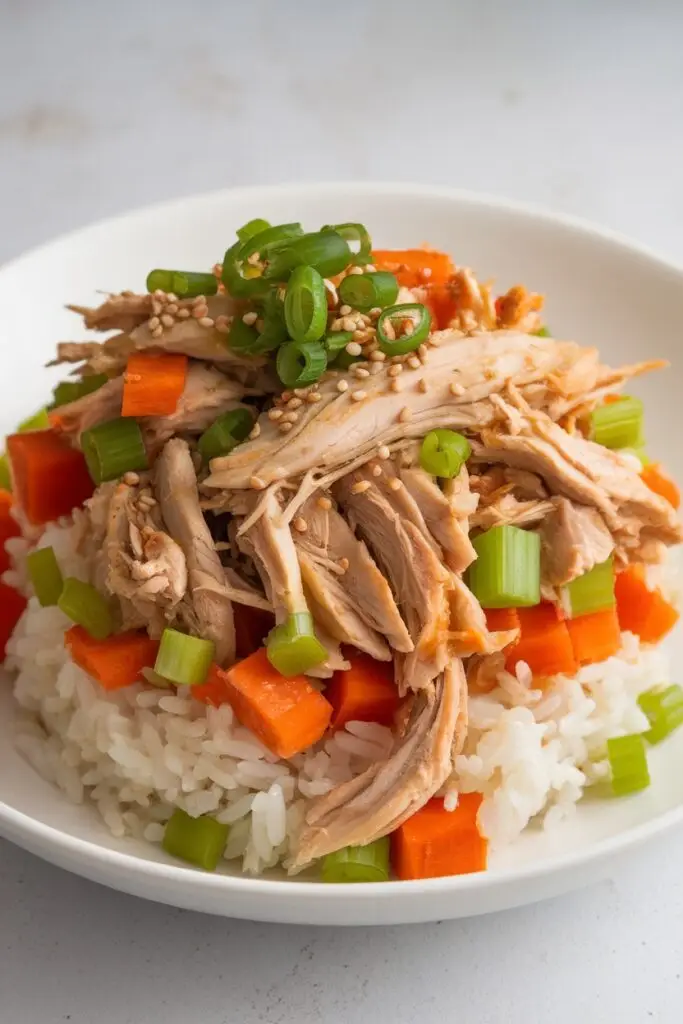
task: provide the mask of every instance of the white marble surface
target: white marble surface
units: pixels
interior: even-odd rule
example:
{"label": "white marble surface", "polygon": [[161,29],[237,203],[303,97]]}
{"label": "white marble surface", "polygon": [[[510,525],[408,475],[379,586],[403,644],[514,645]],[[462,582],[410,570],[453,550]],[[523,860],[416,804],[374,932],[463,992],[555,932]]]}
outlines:
{"label": "white marble surface", "polygon": [[[683,263],[682,115],[683,111],[683,8],[674,0],[592,0],[377,2],[346,1],[338,15],[317,0],[166,1],[0,0],[0,260],[96,218],[159,198],[237,183],[344,178],[415,179],[497,192],[589,217],[626,232]],[[149,1021],[253,1024],[462,1021],[467,1024],[679,1021],[683,999],[683,834],[641,853],[609,882],[548,904],[472,921],[385,930],[286,929],[214,919],[135,901],[63,873],[0,841],[0,1021],[142,1024]]]}

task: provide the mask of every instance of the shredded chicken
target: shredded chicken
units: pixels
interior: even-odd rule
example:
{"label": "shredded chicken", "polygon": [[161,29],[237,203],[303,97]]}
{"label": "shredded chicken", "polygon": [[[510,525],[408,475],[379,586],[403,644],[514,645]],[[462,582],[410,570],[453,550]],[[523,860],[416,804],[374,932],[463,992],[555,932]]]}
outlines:
{"label": "shredded chicken", "polygon": [[539,529],[541,540],[541,569],[542,585],[547,588],[561,587],[606,560],[614,549],[614,542],[611,534],[600,514],[596,509],[575,504],[564,497],[553,499],[551,509],[544,518]]}

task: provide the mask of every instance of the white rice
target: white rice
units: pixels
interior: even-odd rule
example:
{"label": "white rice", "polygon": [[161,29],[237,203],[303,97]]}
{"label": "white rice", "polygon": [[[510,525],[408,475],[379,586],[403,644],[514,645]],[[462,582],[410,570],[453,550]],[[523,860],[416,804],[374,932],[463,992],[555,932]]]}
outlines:
{"label": "white rice", "polygon": [[[74,803],[90,802],[115,836],[133,835],[153,843],[161,842],[166,821],[177,805],[192,815],[210,814],[231,827],[224,858],[241,860],[244,871],[255,874],[285,861],[301,826],[308,800],[325,794],[389,752],[393,742],[389,728],[357,721],[289,761],[279,760],[236,720],[230,707],[211,708],[193,700],[188,689],[167,690],[138,684],[109,694],[71,660],[62,639],[69,622],[57,608],[42,608],[32,596],[8,646],[7,668],[15,674],[14,693],[22,711],[17,727],[16,746],[41,775],[57,784]],[[484,793],[479,822],[494,847],[514,840],[532,819],[539,818],[548,826],[572,811],[588,785],[605,777],[605,739],[648,728],[635,699],[642,690],[668,678],[664,656],[656,649],[640,649],[636,637],[624,633],[620,655],[581,670],[576,678],[558,677],[550,691],[534,690],[529,667],[520,662],[515,676],[501,672],[495,692],[469,698],[470,727],[465,751],[456,758],[454,775],[444,790],[447,809],[456,808],[459,790]],[[39,545],[53,547],[64,574],[87,578],[87,565],[74,551],[74,530],[53,524],[45,530]],[[6,544],[15,563],[4,579],[30,593],[25,566],[27,541],[17,538]]]}

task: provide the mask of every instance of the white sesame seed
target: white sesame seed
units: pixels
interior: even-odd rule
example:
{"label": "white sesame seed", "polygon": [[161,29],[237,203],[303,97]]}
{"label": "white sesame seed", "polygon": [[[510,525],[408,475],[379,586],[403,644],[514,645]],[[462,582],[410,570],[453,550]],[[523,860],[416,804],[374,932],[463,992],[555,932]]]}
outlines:
{"label": "white sesame seed", "polygon": [[378,448],[377,454],[380,459],[384,460],[388,460],[390,457],[390,449],[385,445],[383,445]]}
{"label": "white sesame seed", "polygon": [[135,486],[140,483],[140,478],[138,474],[131,471],[129,471],[124,474],[123,479],[124,483],[130,486]]}
{"label": "white sesame seed", "polygon": [[343,379],[337,383],[337,390],[342,393],[347,391],[349,387],[349,382]]}
{"label": "white sesame seed", "polygon": [[249,481],[250,487],[257,490],[261,490],[265,488],[266,484],[261,478],[255,475],[252,475]]}
{"label": "white sesame seed", "polygon": [[150,330],[154,330],[160,325],[160,321],[159,317],[155,316],[149,320],[147,325]]}
{"label": "white sesame seed", "polygon": [[462,385],[456,382],[452,382],[449,387],[450,393],[454,396],[459,397],[464,393],[464,389]]}
{"label": "white sesame seed", "polygon": [[287,422],[283,420],[279,425],[278,429],[282,433],[287,433],[293,429],[293,423]]}
{"label": "white sesame seed", "polygon": [[353,333],[353,341],[363,343],[367,340],[369,336],[366,330],[362,329],[356,329]]}
{"label": "white sesame seed", "polygon": [[375,464],[372,468],[371,472],[374,477],[378,477],[382,475],[383,471],[381,466],[379,464]]}
{"label": "white sesame seed", "polygon": [[258,438],[261,432],[261,427],[257,421],[249,434],[249,439],[254,439]]}
{"label": "white sesame seed", "polygon": [[428,355],[428,347],[423,343],[417,348],[417,355],[422,359],[426,359]]}
{"label": "white sesame seed", "polygon": [[395,393],[399,393],[402,390],[400,381],[397,379],[393,379],[390,384],[390,390]]}
{"label": "white sesame seed", "polygon": [[191,315],[191,311],[186,308],[180,308],[177,314],[177,319],[188,319]]}
{"label": "white sesame seed", "polygon": [[161,289],[156,289],[154,293],[153,293],[156,298],[162,300],[166,300],[167,297],[165,292]]}
{"label": "white sesame seed", "polygon": [[399,414],[399,418],[400,422],[408,422],[412,417],[412,410],[408,407],[404,407]]}
{"label": "white sesame seed", "polygon": [[173,302],[167,305],[166,310],[167,314],[176,315],[179,310],[177,303]]}
{"label": "white sesame seed", "polygon": [[161,323],[166,327],[172,327],[175,321],[173,316],[167,314],[163,314],[160,319]]}
{"label": "white sesame seed", "polygon": [[341,331],[343,328],[343,318],[338,318],[333,320],[330,326],[330,331],[333,332]]}
{"label": "white sesame seed", "polygon": [[371,361],[380,363],[385,361],[386,357],[385,353],[380,350],[376,350],[371,353],[369,357]]}
{"label": "white sesame seed", "polygon": [[363,390],[358,390],[353,392],[352,392],[351,396],[354,402],[358,402],[362,401],[367,397],[367,393]]}
{"label": "white sesame seed", "polygon": [[348,275],[362,275],[365,269],[358,266],[352,266],[348,271]]}
{"label": "white sesame seed", "polygon": [[283,416],[283,410],[278,408],[271,408],[268,412],[268,416],[270,420],[275,421],[280,420]]}
{"label": "white sesame seed", "polygon": [[399,478],[395,477],[389,481],[389,485],[390,489],[394,491],[398,491],[402,486],[402,482]]}
{"label": "white sesame seed", "polygon": [[213,319],[205,316],[198,320],[199,325],[205,328],[213,328],[215,324]]}
{"label": "white sesame seed", "polygon": [[380,307],[373,307],[369,312],[370,318],[375,319],[380,316],[382,311]]}
{"label": "white sesame seed", "polygon": [[306,402],[310,404],[316,404],[322,400],[322,395],[318,392],[309,392],[306,397]]}
{"label": "white sesame seed", "polygon": [[355,317],[349,316],[345,316],[342,320],[343,329],[352,332],[356,330],[357,325]]}
{"label": "white sesame seed", "polygon": [[331,510],[332,506],[332,502],[328,497],[323,496],[318,498],[317,503],[318,507],[323,510],[327,511]]}
{"label": "white sesame seed", "polygon": [[419,359],[415,356],[410,356],[407,361],[408,366],[412,369],[416,369],[420,368],[421,364]]}
{"label": "white sesame seed", "polygon": [[159,326],[151,331],[152,338],[159,338],[163,333],[163,328],[160,324]]}
{"label": "white sesame seed", "polygon": [[204,303],[194,305],[192,311],[192,315],[195,319],[200,320],[208,315],[208,306]]}
{"label": "white sesame seed", "polygon": [[343,304],[339,309],[339,315],[342,317],[349,315],[352,311],[352,307],[347,304]]}
{"label": "white sesame seed", "polygon": [[393,378],[398,377],[402,373],[404,368],[402,363],[395,363],[391,365],[388,371],[388,375]]}
{"label": "white sesame seed", "polygon": [[157,316],[161,313],[163,308],[162,303],[155,299],[151,302],[152,313]]}
{"label": "white sesame seed", "polygon": [[293,524],[294,529],[301,533],[305,533],[308,529],[308,525],[306,521],[303,517],[299,516],[293,520]]}
{"label": "white sesame seed", "polygon": [[350,563],[348,558],[343,557],[339,560],[338,564],[343,574],[349,569]]}
{"label": "white sesame seed", "polygon": [[356,342],[352,341],[346,345],[345,350],[349,355],[353,356],[357,356],[361,355],[362,351],[361,345]]}
{"label": "white sesame seed", "polygon": [[299,418],[299,412],[292,411],[284,414],[281,418],[280,423],[283,424],[287,423],[292,424],[296,423]]}
{"label": "white sesame seed", "polygon": [[228,335],[230,332],[230,323],[226,320],[228,319],[224,317],[220,319],[224,322],[219,323],[218,320],[215,323],[215,328],[219,333]]}
{"label": "white sesame seed", "polygon": [[419,391],[424,394],[428,392],[428,385],[425,379],[421,378],[418,382],[417,386]]}
{"label": "white sesame seed", "polygon": [[193,298],[193,306],[200,306],[206,304],[206,295],[199,295]]}
{"label": "white sesame seed", "polygon": [[168,292],[166,295],[166,301],[169,303],[176,303],[179,301],[177,296],[172,292]]}
{"label": "white sesame seed", "polygon": [[370,482],[365,480],[357,482],[351,486],[351,494],[360,494],[366,492],[372,486]]}
{"label": "white sesame seed", "polygon": [[381,362],[372,362],[370,365],[370,371],[372,375],[376,375],[382,372],[384,368]]}
{"label": "white sesame seed", "polygon": [[362,379],[366,378],[370,376],[370,371],[362,367],[358,367],[354,369],[354,374],[357,378]]}
{"label": "white sesame seed", "polygon": [[411,318],[405,318],[402,325],[403,329],[403,333],[405,336],[409,336],[413,334],[415,327],[415,325]]}
{"label": "white sesame seed", "polygon": [[251,326],[257,321],[258,315],[256,311],[251,311],[246,313],[242,316],[242,320],[245,325]]}
{"label": "white sesame seed", "polygon": [[297,397],[293,397],[287,401],[287,409],[292,410],[298,409],[302,406],[303,402],[301,398]]}

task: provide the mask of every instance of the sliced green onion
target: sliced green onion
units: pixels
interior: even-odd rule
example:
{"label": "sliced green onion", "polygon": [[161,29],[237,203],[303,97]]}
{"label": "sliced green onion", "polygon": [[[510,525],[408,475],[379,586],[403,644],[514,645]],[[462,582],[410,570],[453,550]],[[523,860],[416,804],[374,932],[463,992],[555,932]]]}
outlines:
{"label": "sliced green onion", "polygon": [[[349,343],[353,341],[353,331],[334,331],[327,334],[324,340],[324,344],[328,354],[328,361],[330,363],[343,353]],[[361,357],[351,357],[355,359]]]}
{"label": "sliced green onion", "polygon": [[650,722],[650,730],[643,734],[650,743],[655,744],[660,742],[683,723],[683,688],[676,684],[665,686],[656,686],[640,694],[638,698],[638,704]]}
{"label": "sliced green onion", "polygon": [[469,568],[469,586],[483,608],[523,607],[537,605],[540,601],[540,539],[538,534],[509,525],[495,526],[472,540],[478,558]]}
{"label": "sliced green onion", "polygon": [[148,468],[148,459],[140,427],[134,418],[120,418],[97,425],[81,434],[81,445],[88,469],[95,484],[99,485],[106,481],[119,478],[126,472],[144,470]]}
{"label": "sliced green onion", "polygon": [[56,408],[76,401],[94,392],[107,383],[109,379],[106,374],[95,374],[84,377],[80,380],[59,382],[53,391],[53,400],[51,408]]}
{"label": "sliced green onion", "polygon": [[338,294],[343,303],[347,304],[358,310],[365,311],[377,307],[383,308],[394,304],[399,292],[399,284],[394,274],[383,271],[378,271],[373,273],[361,274],[350,274],[342,280],[338,288]]}
{"label": "sliced green onion", "polygon": [[388,835],[364,846],[349,846],[324,857],[321,870],[322,880],[327,883],[349,883],[384,882],[389,880],[389,865],[390,841]]}
{"label": "sliced green onion", "polygon": [[194,686],[204,682],[214,659],[215,647],[213,641],[188,635],[167,627],[163,632],[153,672],[178,685]]}
{"label": "sliced green onion", "polygon": [[593,411],[590,418],[592,440],[611,449],[638,447],[643,444],[643,402],[638,398],[626,396],[608,404],[602,405]]}
{"label": "sliced green onion", "polygon": [[550,331],[547,325],[543,325],[537,330],[531,333],[534,335],[540,337],[551,337]]}
{"label": "sliced green onion", "polygon": [[180,808],[176,808],[166,825],[162,845],[165,851],[172,856],[209,871],[215,870],[225,850],[229,833],[229,825],[220,823],[216,819],[206,815],[194,818]]}
{"label": "sliced green onion", "polygon": [[284,304],[284,314],[288,332],[295,342],[314,342],[323,337],[327,324],[327,297],[324,281],[320,274],[310,266],[301,266],[294,269],[288,281]]}
{"label": "sliced green onion", "polygon": [[3,452],[0,456],[0,488],[8,491],[12,491],[12,483],[11,474],[9,466],[9,461],[7,455]]}
{"label": "sliced green onion", "polygon": [[286,388],[303,387],[318,380],[327,367],[327,355],[324,346],[319,342],[299,342],[293,341],[282,345],[278,350],[276,362],[276,367],[279,378]]}
{"label": "sliced green onion", "polygon": [[258,232],[251,234],[249,238],[241,244],[241,258],[245,259],[258,253],[261,261],[267,260],[273,252],[278,252],[298,238],[305,237],[300,222],[291,223],[269,226]]}
{"label": "sliced green onion", "polygon": [[425,471],[435,476],[448,479],[457,476],[463,465],[469,458],[471,454],[471,447],[468,440],[461,434],[448,429],[435,429],[427,434],[422,443],[420,453],[420,464]]}
{"label": "sliced green onion", "polygon": [[239,315],[235,315],[230,326],[229,332],[226,338],[227,346],[231,349],[244,354],[255,354],[258,340],[258,332],[254,327],[246,324]]}
{"label": "sliced green onion", "polygon": [[254,419],[250,411],[246,409],[235,409],[223,414],[202,434],[197,443],[198,448],[206,465],[210,460],[229,453],[233,448],[246,439],[254,424]]}
{"label": "sliced green onion", "polygon": [[616,603],[614,587],[615,577],[613,559],[611,555],[607,560],[596,565],[589,571],[569,583],[565,589],[568,600],[572,618],[596,612],[613,607]]}
{"label": "sliced green onion", "polygon": [[305,265],[313,267],[323,277],[330,277],[342,272],[352,260],[352,254],[346,241],[336,231],[329,230],[316,233],[306,234],[271,253],[269,263],[264,272],[264,276],[271,281],[286,281],[295,267]]}
{"label": "sliced green onion", "polygon": [[102,640],[109,636],[114,630],[114,621],[111,608],[108,602],[94,586],[71,577],[67,577],[64,581],[62,590],[57,602],[58,607],[74,622],[83,627],[93,638]]}
{"label": "sliced green onion", "polygon": [[[415,350],[428,337],[431,327],[431,315],[427,307],[418,303],[411,303],[392,306],[384,310],[378,319],[376,327],[376,334],[380,349],[388,356],[403,355]],[[397,325],[401,331],[406,320],[412,321],[413,328],[410,333],[393,338],[386,333],[386,328],[390,324],[395,335]]]}
{"label": "sliced green onion", "polygon": [[345,223],[323,227],[321,231],[336,231],[348,243],[357,243],[357,249],[351,249],[353,258],[352,262],[356,265],[363,266],[372,262],[372,242],[369,234],[365,226],[359,223]]}
{"label": "sliced green onion", "polygon": [[20,423],[18,428],[18,432],[26,432],[46,430],[50,427],[47,409],[42,408],[35,414]]}
{"label": "sliced green onion", "polygon": [[248,222],[236,232],[240,242],[245,243],[255,236],[271,228],[272,225],[266,220],[259,218],[255,218]]}
{"label": "sliced green onion", "polygon": [[292,676],[301,674],[326,660],[327,652],[325,648],[315,636],[312,616],[308,613],[296,613],[288,616],[286,622],[275,627],[270,633],[267,640],[267,657],[274,668],[284,676]]}
{"label": "sliced green onion", "polygon": [[260,305],[262,326],[258,334],[255,349],[257,353],[273,352],[289,338],[288,331],[285,319],[284,303],[278,288],[271,288]]}
{"label": "sliced green onion", "polygon": [[650,779],[644,741],[641,734],[632,734],[607,740],[607,753],[612,773],[611,783],[614,794],[620,796],[639,791],[650,785]]}
{"label": "sliced green onion", "polygon": [[222,281],[231,296],[242,299],[252,298],[263,294],[268,285],[264,281],[261,268],[251,266],[242,256],[242,243],[238,242],[225,252],[222,267]]}
{"label": "sliced green onion", "polygon": [[216,294],[218,286],[218,280],[212,272],[195,272],[172,270],[154,269],[149,274],[146,282],[147,292],[152,293],[158,290],[174,294],[180,298],[185,298]]}
{"label": "sliced green onion", "polygon": [[26,560],[27,570],[37,598],[41,606],[45,607],[57,605],[62,592],[64,581],[54,551],[52,547],[43,547],[35,550],[28,555]]}

